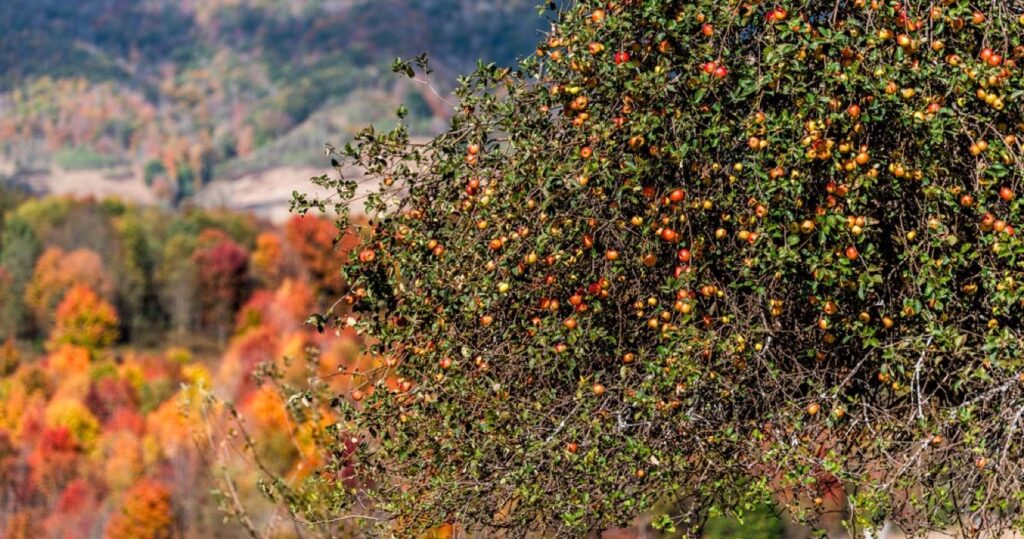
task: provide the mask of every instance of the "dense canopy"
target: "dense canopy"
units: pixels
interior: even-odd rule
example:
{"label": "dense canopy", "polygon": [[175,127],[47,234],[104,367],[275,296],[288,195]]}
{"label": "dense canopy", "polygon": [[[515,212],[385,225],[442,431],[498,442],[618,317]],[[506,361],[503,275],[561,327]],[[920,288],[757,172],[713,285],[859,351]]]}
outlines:
{"label": "dense canopy", "polygon": [[[403,536],[450,522],[469,531],[578,535],[619,525],[652,510],[656,528],[696,529],[713,512],[737,513],[760,502],[773,502],[807,523],[838,509],[855,531],[893,522],[912,534],[935,528],[966,536],[1024,524],[1024,364],[1021,217],[1021,110],[1024,18],[1017,2],[846,0],[734,1],[582,0],[560,7],[548,38],[515,70],[486,65],[463,81],[451,130],[424,144],[412,144],[403,130],[364,133],[334,158],[381,181],[381,190],[365,200],[373,234],[343,269],[350,290],[336,312],[313,320],[355,326],[388,362],[357,376],[357,388],[332,403],[345,414],[331,466],[351,466],[333,507],[298,506],[310,519],[368,504]],[[319,180],[339,191],[335,200],[297,199],[301,208],[334,206],[344,214],[361,196],[345,176]],[[415,65],[395,65],[412,76]]]}

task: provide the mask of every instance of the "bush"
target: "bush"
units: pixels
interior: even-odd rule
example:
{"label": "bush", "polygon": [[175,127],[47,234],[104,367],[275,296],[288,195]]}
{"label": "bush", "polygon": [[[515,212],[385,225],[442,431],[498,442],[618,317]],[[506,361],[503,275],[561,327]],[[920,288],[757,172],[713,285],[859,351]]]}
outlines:
{"label": "bush", "polygon": [[[411,144],[405,131],[365,132],[335,157],[383,182],[380,192],[366,199],[373,235],[344,268],[353,313],[334,317],[367,335],[371,353],[391,358],[336,404],[361,440],[356,466],[375,480],[354,493],[336,485],[337,505],[304,505],[303,514],[334,514],[369,498],[390,516],[386,523],[408,535],[452,521],[479,533],[545,531],[576,535],[625,523],[660,500],[698,500],[672,522],[678,528],[697,526],[712,509],[730,514],[745,506],[776,500],[799,520],[814,522],[826,495],[844,496],[853,532],[893,520],[909,533],[958,527],[963,534],[1022,526],[1024,367],[1021,313],[1024,244],[1014,233],[1022,215],[1020,154],[1022,25],[1008,5],[810,1],[761,2],[576,1],[561,11],[549,37],[517,72],[484,65],[457,90],[462,105],[448,132],[424,145]],[[337,192],[342,212],[356,194],[354,181],[326,180]],[[329,204],[299,196],[299,208]]]}

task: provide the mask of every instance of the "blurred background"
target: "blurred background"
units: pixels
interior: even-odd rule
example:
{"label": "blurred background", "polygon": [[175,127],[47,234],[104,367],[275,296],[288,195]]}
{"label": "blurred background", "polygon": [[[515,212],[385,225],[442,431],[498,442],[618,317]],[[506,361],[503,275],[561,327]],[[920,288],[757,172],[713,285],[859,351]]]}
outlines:
{"label": "blurred background", "polygon": [[185,202],[205,207],[221,206],[261,212],[281,219],[281,203],[304,178],[324,172],[323,144],[343,142],[352,132],[369,123],[384,125],[394,121],[394,108],[403,103],[409,108],[413,134],[426,136],[443,128],[450,108],[426,87],[392,75],[389,65],[394,58],[428,53],[435,72],[431,80],[443,94],[479,60],[508,64],[532,51],[544,25],[533,0],[3,0],[0,4],[0,179],[27,187],[34,192],[117,195],[139,203],[178,206]]}
{"label": "blurred background", "polygon": [[[392,126],[397,106],[406,105],[413,135],[424,138],[444,130],[451,110],[445,99],[458,77],[482,60],[507,65],[532,52],[547,23],[531,0],[0,0],[0,538],[157,538],[308,537],[262,494],[257,479],[269,472],[297,484],[321,463],[313,438],[323,425],[291,421],[279,393],[252,375],[273,368],[289,383],[301,384],[312,375],[330,375],[332,390],[349,395],[357,378],[336,374],[375,367],[382,359],[360,354],[357,336],[344,332],[319,334],[303,321],[333,304],[345,288],[337,269],[358,239],[358,231],[338,231],[331,219],[288,215],[291,192],[311,189],[308,178],[332,172],[322,153],[325,142],[340,146],[365,125]],[[708,528],[708,537],[781,537],[784,525],[765,509],[746,525],[718,518]],[[430,54],[432,88],[391,73],[392,60]],[[647,537],[642,524],[607,537]],[[257,442],[247,448],[240,428]]]}

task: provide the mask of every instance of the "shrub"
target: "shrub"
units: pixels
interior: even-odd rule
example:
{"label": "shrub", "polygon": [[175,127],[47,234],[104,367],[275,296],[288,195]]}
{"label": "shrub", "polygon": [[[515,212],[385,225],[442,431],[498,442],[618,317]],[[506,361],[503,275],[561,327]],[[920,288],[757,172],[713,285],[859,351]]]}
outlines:
{"label": "shrub", "polygon": [[[853,532],[892,520],[909,533],[957,527],[964,536],[1022,526],[1024,367],[1019,225],[1022,219],[1020,154],[1022,25],[1008,4],[796,0],[770,2],[574,1],[561,10],[549,38],[515,71],[484,65],[457,90],[461,105],[449,131],[424,145],[411,143],[405,130],[363,133],[335,157],[381,181],[381,190],[365,199],[373,234],[343,270],[354,314],[335,317],[368,337],[372,352],[391,359],[337,404],[362,440],[359,469],[374,470],[375,487],[332,493],[350,501],[377,500],[404,535],[454,522],[481,533],[547,531],[576,535],[625,523],[660,500],[697,500],[660,527],[698,528],[712,509],[731,515],[756,503],[778,501],[800,520],[814,521],[824,495],[844,490]],[[355,181],[319,179],[336,190],[339,211],[357,195]],[[346,506],[302,505],[305,513],[336,513]],[[299,208],[327,207],[327,201],[299,196]],[[396,69],[414,75],[414,65],[398,62]]]}

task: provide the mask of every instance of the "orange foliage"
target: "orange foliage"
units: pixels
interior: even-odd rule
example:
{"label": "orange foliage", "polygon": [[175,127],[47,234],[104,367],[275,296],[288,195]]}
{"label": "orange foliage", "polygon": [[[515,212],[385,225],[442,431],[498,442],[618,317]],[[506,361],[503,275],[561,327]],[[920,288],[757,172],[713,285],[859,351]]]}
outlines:
{"label": "orange foliage", "polygon": [[245,406],[252,415],[259,427],[267,431],[284,431],[289,428],[288,419],[285,408],[285,404],[278,393],[269,387],[262,387],[250,395]]}
{"label": "orange foliage", "polygon": [[35,520],[32,514],[26,510],[21,510],[12,515],[8,521],[3,535],[4,539],[29,539],[35,536],[32,530],[34,529],[33,522]]}
{"label": "orange foliage", "polygon": [[255,367],[261,363],[277,360],[281,336],[272,328],[262,324],[257,328],[246,333],[232,340],[228,350],[225,354],[217,377],[220,384],[227,390],[228,394],[238,397],[252,391],[256,386],[249,375]]}
{"label": "orange foliage", "polygon": [[106,273],[101,258],[93,251],[81,249],[66,253],[59,248],[51,247],[44,252],[37,261],[32,279],[29,283],[25,293],[26,304],[38,324],[46,329],[53,325],[53,312],[68,290],[77,285],[85,285],[105,297],[109,297],[113,289],[112,281]]}
{"label": "orange foliage", "polygon": [[99,297],[92,289],[85,285],[77,284],[69,290],[56,310],[55,327],[51,334],[51,343],[60,344],[70,344],[95,350],[108,347],[118,339],[118,318],[114,307]]}
{"label": "orange foliage", "polygon": [[102,454],[103,460],[103,471],[105,480],[109,487],[119,491],[128,487],[144,473],[144,466],[142,450],[139,438],[132,433],[126,430],[106,435]]}
{"label": "orange foliage", "polygon": [[70,373],[79,374],[87,372],[90,358],[88,350],[79,346],[72,344],[64,344],[55,350],[47,357],[47,368],[52,371],[64,374]]}
{"label": "orange foliage", "polygon": [[240,310],[237,316],[236,329],[240,335],[251,329],[263,325],[267,325],[281,332],[289,332],[299,329],[308,313],[312,312],[314,303],[313,292],[307,283],[291,279],[286,279],[276,291],[262,290],[255,292]]}
{"label": "orange foliage", "polygon": [[20,363],[21,355],[12,337],[8,337],[4,344],[0,349],[0,377],[7,376],[16,371]]}
{"label": "orange foliage", "polygon": [[337,228],[331,220],[309,215],[304,216],[295,216],[286,224],[286,233],[289,243],[298,253],[307,269],[313,282],[322,294],[336,294],[342,291],[344,283],[339,270],[341,263],[345,258],[342,249],[337,246],[334,241],[338,234]]}
{"label": "orange foliage", "polygon": [[121,510],[111,518],[106,529],[105,538],[110,539],[171,539],[179,536],[173,512],[171,492],[163,485],[153,480],[145,479],[140,481],[127,492]]}
{"label": "orange foliage", "polygon": [[282,275],[283,253],[283,244],[280,235],[274,232],[263,232],[256,237],[256,248],[252,255],[252,271],[257,280],[265,286],[271,287],[277,285]]}
{"label": "orange foliage", "polygon": [[154,411],[149,414],[146,419],[146,431],[159,448],[162,453],[169,457],[173,457],[185,451],[192,449],[191,429],[196,426],[194,417],[187,418],[180,413],[179,407],[175,399],[171,398],[164,402]]}

